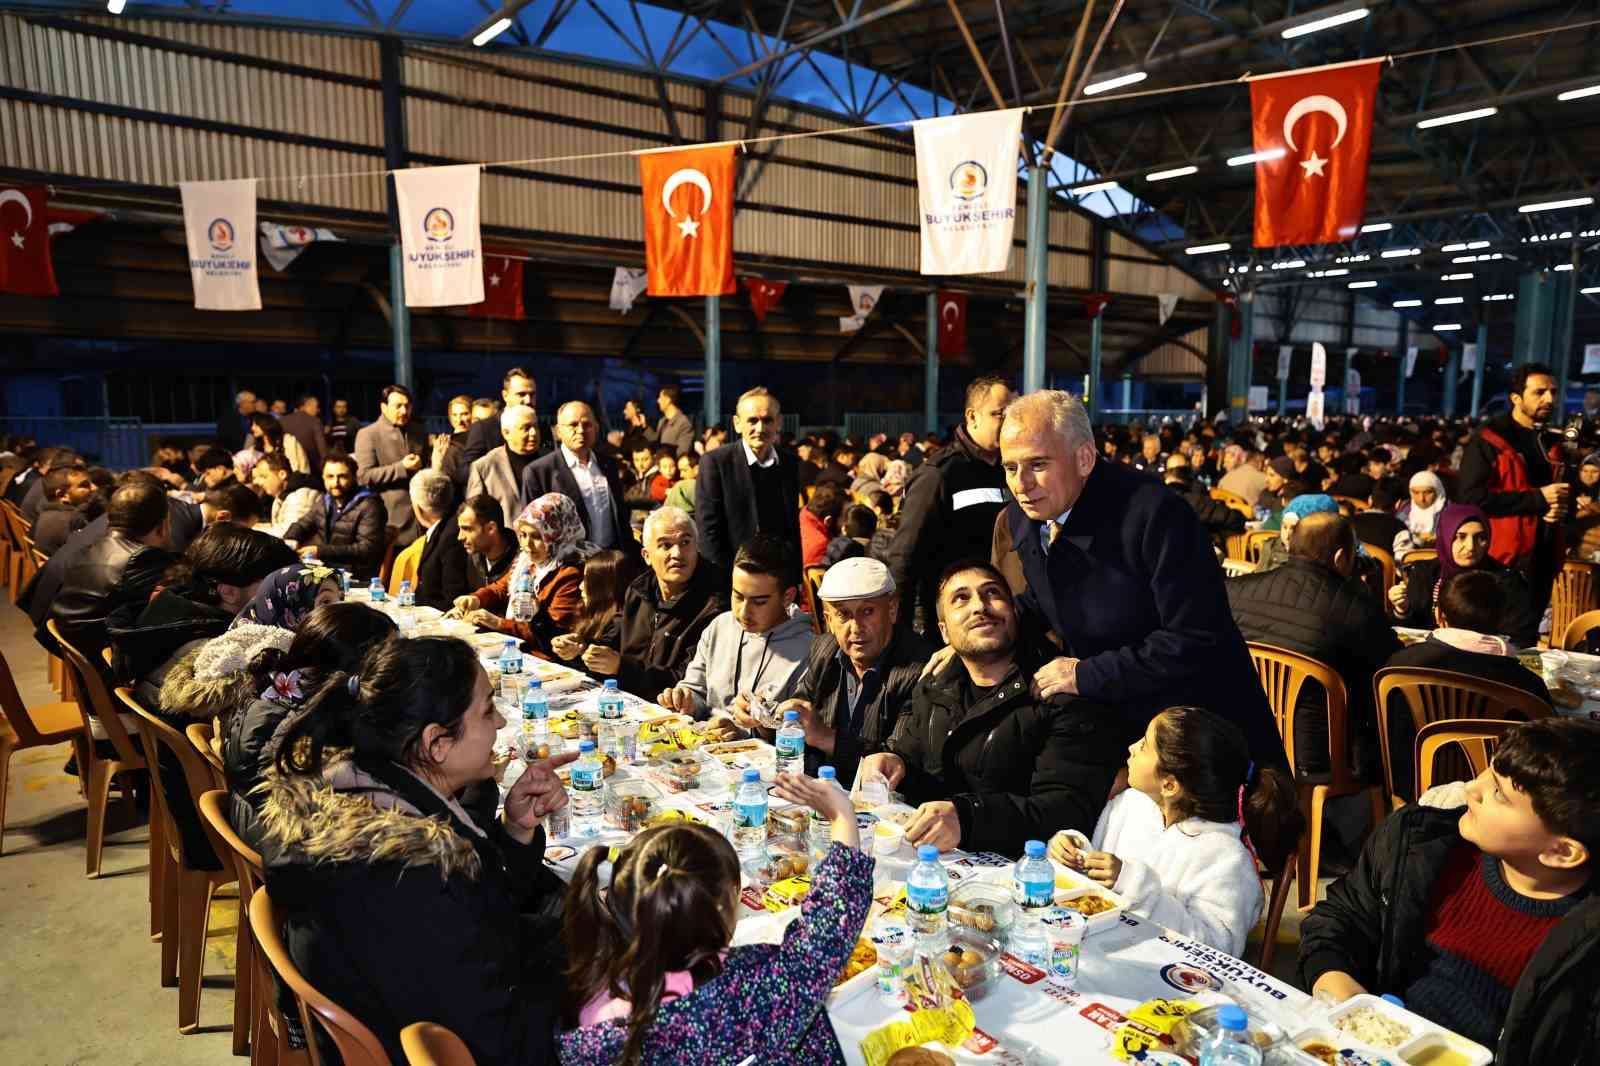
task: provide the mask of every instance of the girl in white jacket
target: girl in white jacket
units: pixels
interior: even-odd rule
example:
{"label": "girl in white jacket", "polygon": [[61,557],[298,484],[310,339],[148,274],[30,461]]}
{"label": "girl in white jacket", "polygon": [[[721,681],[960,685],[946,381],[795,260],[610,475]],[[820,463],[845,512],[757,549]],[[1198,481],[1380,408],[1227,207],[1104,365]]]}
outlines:
{"label": "girl in white jacket", "polygon": [[1238,957],[1261,912],[1263,895],[1257,870],[1258,852],[1269,869],[1279,869],[1297,840],[1301,821],[1293,786],[1286,773],[1252,764],[1243,734],[1229,721],[1198,707],[1172,707],[1153,718],[1143,738],[1129,747],[1128,788],[1105,805],[1091,843],[1072,831],[1058,832],[1050,843],[1051,857],[1127,897],[1131,909],[1180,934]]}

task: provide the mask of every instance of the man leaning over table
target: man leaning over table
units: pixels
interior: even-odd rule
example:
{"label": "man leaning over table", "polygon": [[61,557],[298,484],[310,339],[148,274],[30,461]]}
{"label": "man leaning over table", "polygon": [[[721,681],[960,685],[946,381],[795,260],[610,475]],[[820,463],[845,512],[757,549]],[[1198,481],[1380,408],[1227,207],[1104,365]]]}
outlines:
{"label": "man leaning over table", "polygon": [[1133,742],[1143,731],[1142,724],[1119,711],[1073,695],[1036,696],[1029,685],[1039,659],[1018,644],[1018,620],[1014,598],[1002,574],[987,562],[975,560],[951,565],[938,582],[937,607],[940,631],[955,653],[954,659],[922,679],[883,752],[862,759],[859,774],[877,773],[919,807],[905,831],[908,843],[1019,856],[1027,839],[1045,840],[1063,827],[1091,833]]}
{"label": "man leaning over table", "polygon": [[855,780],[861,757],[881,750],[903,714],[910,708],[912,693],[929,655],[929,644],[907,627],[898,625],[900,597],[888,567],[878,560],[859,557],[840,561],[828,569],[818,589],[829,632],[815,637],[800,680],[795,684],[795,699],[780,705],[778,712],[797,709],[806,735],[806,771],[814,773],[820,764],[834,765],[840,784],[849,789]]}

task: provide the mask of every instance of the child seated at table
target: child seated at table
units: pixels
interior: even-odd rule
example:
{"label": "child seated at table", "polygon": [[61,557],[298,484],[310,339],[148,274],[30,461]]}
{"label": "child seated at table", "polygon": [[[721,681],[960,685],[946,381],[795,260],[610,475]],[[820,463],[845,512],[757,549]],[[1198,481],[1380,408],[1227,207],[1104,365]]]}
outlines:
{"label": "child seated at table", "polygon": [[1051,857],[1125,896],[1132,910],[1166,927],[1236,956],[1241,954],[1260,913],[1263,895],[1257,868],[1257,853],[1270,870],[1279,870],[1296,843],[1302,823],[1292,783],[1283,772],[1251,763],[1245,738],[1235,725],[1210,711],[1195,707],[1172,707],[1156,716],[1128,752],[1128,788],[1109,801],[1099,817],[1089,851],[1078,846],[1069,832],[1058,832],[1049,844]]}
{"label": "child seated at table", "polygon": [[769,1065],[843,1063],[843,1056],[825,1009],[827,994],[848,961],[871,908],[874,860],[860,851],[853,805],[843,791],[802,775],[782,774],[773,791],[784,799],[807,806],[830,819],[833,844],[813,872],[812,886],[782,943],[729,947],[742,906],[739,859],[726,839],[709,826],[684,822],[646,829],[624,848],[613,864],[609,890],[603,893],[598,874],[609,856],[606,847],[591,848],[579,861],[566,898],[563,935],[569,960],[564,1022],[580,1026],[559,1037],[562,1064],[690,1064],[753,1061]]}
{"label": "child seated at table", "polygon": [[1368,840],[1353,872],[1330,887],[1326,898],[1303,922],[1299,969],[1304,986],[1337,1002],[1364,991],[1397,994],[1414,1011],[1494,1050],[1500,1066],[1591,1064],[1600,1039],[1600,903],[1592,889],[1593,858],[1600,845],[1600,722],[1547,718],[1514,726],[1506,733],[1486,770],[1465,787],[1466,807],[1445,810],[1413,805],[1394,812]]}

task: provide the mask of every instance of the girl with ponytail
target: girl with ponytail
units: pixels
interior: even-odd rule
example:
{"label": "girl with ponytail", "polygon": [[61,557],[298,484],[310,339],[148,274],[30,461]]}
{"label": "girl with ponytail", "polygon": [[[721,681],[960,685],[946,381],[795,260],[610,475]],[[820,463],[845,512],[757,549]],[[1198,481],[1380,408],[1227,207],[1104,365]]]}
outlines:
{"label": "girl with ponytail", "polygon": [[1134,912],[1236,957],[1242,955],[1250,932],[1260,915],[1263,897],[1256,863],[1277,872],[1297,845],[1303,823],[1292,781],[1284,772],[1252,763],[1243,733],[1229,721],[1201,707],[1171,707],[1152,719],[1143,737],[1129,747],[1128,788],[1105,805],[1091,840],[1071,831],[1058,832],[1050,843],[1050,856],[1124,895]]}
{"label": "girl with ponytail", "polygon": [[570,963],[562,1020],[580,1026],[559,1039],[562,1066],[670,1066],[751,1060],[769,1065],[843,1063],[843,1057],[825,1010],[826,996],[848,960],[871,906],[873,860],[860,851],[853,807],[844,791],[800,774],[780,774],[774,793],[830,819],[833,845],[814,871],[811,889],[782,943],[729,948],[740,907],[740,865],[730,844],[712,828],[692,823],[671,824],[642,831],[614,861],[608,890],[599,879],[609,851],[593,847],[582,857],[568,889],[563,932]]}

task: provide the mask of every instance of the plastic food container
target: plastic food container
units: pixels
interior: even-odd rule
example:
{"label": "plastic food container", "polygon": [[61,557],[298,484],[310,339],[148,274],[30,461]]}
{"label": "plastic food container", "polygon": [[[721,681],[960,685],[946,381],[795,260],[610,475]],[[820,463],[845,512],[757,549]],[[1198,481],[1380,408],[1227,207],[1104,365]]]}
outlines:
{"label": "plastic food container", "polygon": [[650,766],[652,776],[670,792],[685,792],[699,789],[702,785],[702,779],[707,767],[707,760],[699,752],[691,751],[667,751],[652,759]]}
{"label": "plastic food container", "polygon": [[904,842],[904,828],[892,822],[880,820],[872,827],[871,838],[871,850],[873,855],[882,858],[892,858],[898,855]]}
{"label": "plastic food container", "polygon": [[1056,865],[1055,905],[1078,911],[1087,919],[1087,935],[1093,935],[1120,924],[1120,917],[1127,909],[1127,901],[1117,893],[1063,866]]}
{"label": "plastic food container", "polygon": [[637,779],[631,779],[617,782],[606,789],[604,819],[607,826],[628,832],[635,832],[647,826],[656,812],[661,793],[658,787],[649,781]]}
{"label": "plastic food container", "polygon": [[[1368,1066],[1345,1053],[1354,1051],[1372,1060],[1386,1059],[1394,1066],[1488,1066],[1494,1059],[1490,1050],[1444,1029],[1395,1003],[1377,996],[1363,994],[1352,997],[1329,1012],[1327,1028],[1335,1039],[1334,1045],[1344,1057],[1336,1062],[1336,1066]],[[1308,1034],[1298,1034],[1295,1043],[1303,1045]]]}
{"label": "plastic food container", "polygon": [[974,1001],[981,1000],[995,983],[1001,971],[999,958],[1003,950],[1000,942],[973,929],[958,926],[953,928],[950,938],[950,948],[939,957],[967,999]]}
{"label": "plastic food container", "polygon": [[[1197,1060],[1203,1043],[1217,1027],[1217,1012],[1223,1004],[1215,1004],[1189,1014],[1177,1022],[1172,1033],[1177,1050]],[[1257,1015],[1252,1015],[1245,1006],[1248,1019],[1247,1031],[1253,1043],[1262,1053],[1284,1042],[1286,1034],[1281,1028]]]}
{"label": "plastic food container", "polygon": [[810,831],[810,811],[806,808],[796,805],[783,807],[772,806],[769,810],[767,827],[769,839],[786,836],[797,837],[805,837]]}
{"label": "plastic food container", "polygon": [[979,880],[967,880],[953,888],[949,897],[948,914],[950,921],[1004,942],[1015,922],[1016,911],[1014,902],[1006,888],[998,883]]}
{"label": "plastic food container", "polygon": [[811,867],[811,857],[806,846],[779,839],[769,841],[763,853],[744,860],[741,866],[751,883],[763,890],[773,884],[789,878],[809,875]]}

